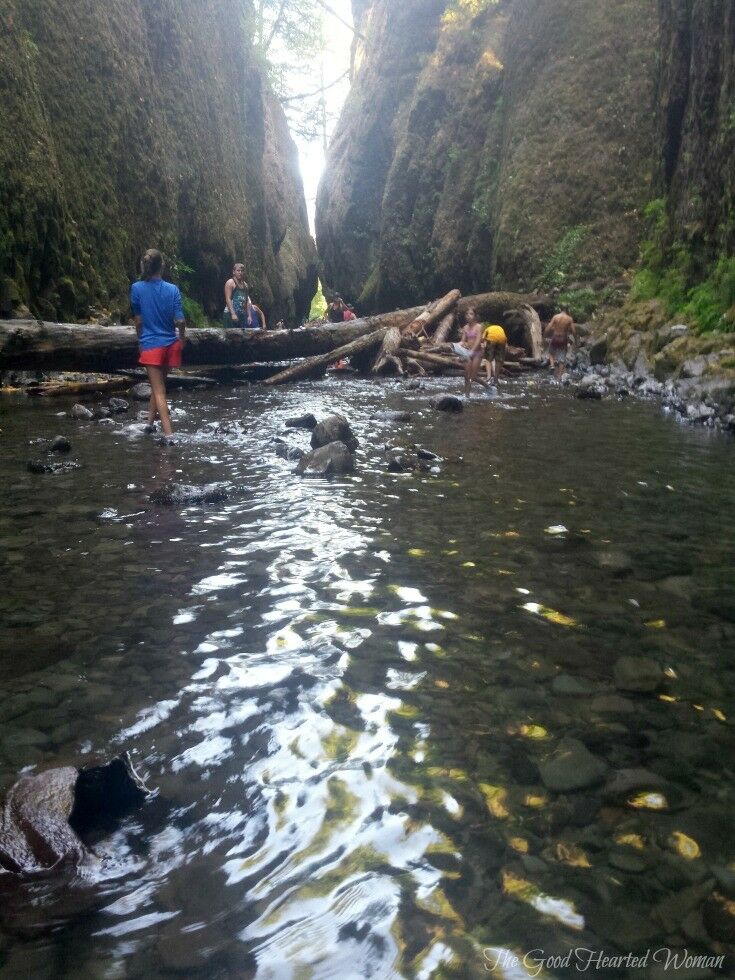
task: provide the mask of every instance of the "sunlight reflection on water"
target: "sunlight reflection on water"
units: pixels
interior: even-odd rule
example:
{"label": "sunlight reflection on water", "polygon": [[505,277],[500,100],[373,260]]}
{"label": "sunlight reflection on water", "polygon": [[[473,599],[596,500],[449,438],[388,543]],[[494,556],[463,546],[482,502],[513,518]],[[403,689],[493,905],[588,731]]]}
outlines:
{"label": "sunlight reflection on water", "polygon": [[[648,923],[650,905],[669,894],[668,878],[647,878],[654,899],[642,898],[618,853],[621,840],[639,840],[652,863],[650,839],[669,841],[666,862],[732,861],[721,842],[735,838],[733,788],[725,770],[733,695],[725,650],[734,638],[718,577],[735,543],[731,449],[682,433],[641,405],[583,407],[561,393],[512,386],[508,400],[470,405],[462,419],[440,417],[428,406],[432,390],[403,394],[387,385],[323,381],[273,394],[256,388],[185,395],[181,427],[195,429],[173,453],[84,424],[69,430],[87,476],[33,482],[17,464],[32,433],[64,425],[36,405],[14,416],[6,433],[16,456],[0,465],[9,487],[0,538],[14,577],[4,597],[0,772],[7,785],[22,767],[74,763],[130,748],[159,788],[158,797],[100,844],[100,865],[73,890],[38,882],[34,896],[0,894],[9,955],[39,956],[38,976],[64,950],[79,971],[151,977],[170,975],[289,977],[431,976],[441,969],[482,976],[484,949],[556,943],[581,931],[587,945],[611,941],[603,926],[611,905]],[[347,411],[360,437],[357,478],[301,481],[271,450],[291,414]],[[667,788],[640,786],[602,803],[598,790],[559,795],[545,788],[538,767],[565,734],[582,741],[613,770],[654,769]],[[146,494],[174,477],[193,483],[227,481],[232,498],[218,507],[152,508]],[[389,440],[423,444],[445,457],[438,478],[387,474],[381,448]],[[652,694],[616,690],[612,666],[623,653],[660,662],[662,682]],[[405,430],[369,416],[386,402],[417,413]],[[291,432],[284,437],[305,445],[308,435]],[[58,506],[78,507],[60,522]]]}

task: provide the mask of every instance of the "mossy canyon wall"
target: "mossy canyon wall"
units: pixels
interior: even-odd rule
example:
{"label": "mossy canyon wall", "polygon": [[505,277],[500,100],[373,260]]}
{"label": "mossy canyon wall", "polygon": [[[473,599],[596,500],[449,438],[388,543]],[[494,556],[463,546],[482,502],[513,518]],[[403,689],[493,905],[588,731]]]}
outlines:
{"label": "mossy canyon wall", "polygon": [[92,311],[110,310],[115,317],[126,314],[129,283],[135,276],[137,258],[146,247],[159,246],[182,268],[189,266],[187,290],[213,316],[222,309],[222,284],[236,256],[246,263],[255,298],[271,315],[295,320],[305,313],[316,287],[316,255],[309,231],[297,156],[284,117],[249,44],[243,6],[223,0],[119,0],[113,5],[96,0],[0,0],[0,100],[4,117],[0,138],[0,313],[25,305],[46,319],[84,319]]}
{"label": "mossy canyon wall", "polygon": [[575,282],[600,289],[636,266],[649,227],[644,211],[652,200],[666,195],[670,243],[678,238],[683,221],[701,238],[707,263],[727,246],[722,203],[732,213],[732,153],[726,158],[725,126],[732,125],[732,29],[735,7],[729,0],[440,0],[354,0],[355,15],[362,38],[356,42],[353,61],[354,84],[332,144],[317,206],[317,238],[327,283],[370,308],[389,308],[441,293],[454,285],[470,293],[493,287],[573,287]]}

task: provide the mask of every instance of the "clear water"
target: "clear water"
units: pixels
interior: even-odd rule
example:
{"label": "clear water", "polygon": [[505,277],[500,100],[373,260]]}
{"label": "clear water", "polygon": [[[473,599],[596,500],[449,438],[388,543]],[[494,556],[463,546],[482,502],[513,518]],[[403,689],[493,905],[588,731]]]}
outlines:
{"label": "clear water", "polygon": [[[445,417],[428,406],[432,389],[407,394],[389,383],[328,379],[270,392],[255,387],[190,393],[176,397],[180,444],[168,450],[103,426],[56,417],[59,403],[2,402],[0,630],[0,782],[5,788],[26,768],[90,763],[129,748],[160,794],[95,848],[100,862],[83,879],[64,874],[20,885],[0,876],[0,977],[456,977],[529,975],[509,957],[536,949],[548,957],[586,947],[611,953],[663,948],[726,954],[735,909],[710,875],[735,861],[735,784],[733,780],[735,473],[732,442],[725,436],[680,427],[650,406],[629,402],[582,403],[551,386],[511,384],[496,403],[476,401],[462,417]],[[272,450],[286,418],[309,410],[322,417],[335,409],[347,414],[361,442],[357,475],[335,480],[302,480]],[[537,767],[565,735],[577,738],[614,770],[643,767],[661,780],[658,796],[611,798],[599,786],[561,795],[545,788]],[[191,483],[223,481],[238,489],[226,504],[175,510],[154,508],[146,494],[171,477]],[[388,475],[381,448],[387,440],[421,444],[445,457],[440,474]],[[31,440],[66,433],[85,468],[69,475],[31,476],[24,464],[44,451]],[[668,672],[657,693],[632,694],[614,690],[613,666],[620,656],[650,657]],[[408,408],[416,418],[400,425],[370,417],[384,408]],[[583,682],[585,695],[560,694],[558,676]],[[578,975],[571,964],[538,975]],[[627,976],[623,967],[589,975]]]}

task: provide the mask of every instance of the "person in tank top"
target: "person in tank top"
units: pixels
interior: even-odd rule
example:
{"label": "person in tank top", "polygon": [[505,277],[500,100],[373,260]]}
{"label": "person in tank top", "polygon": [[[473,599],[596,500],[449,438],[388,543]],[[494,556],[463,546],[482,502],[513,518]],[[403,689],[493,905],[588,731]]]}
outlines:
{"label": "person in tank top", "polygon": [[233,269],[232,277],[225,283],[225,308],[223,316],[224,326],[237,326],[241,328],[252,328],[254,324],[253,310],[249,295],[248,285],[245,279],[245,266],[241,263],[236,263]]}
{"label": "person in tank top", "polygon": [[484,354],[483,327],[479,320],[475,309],[471,307],[466,311],[466,320],[459,343],[452,344],[452,351],[465,361],[465,395],[469,400],[471,393],[472,382],[476,382],[484,388],[489,386],[478,376]]}

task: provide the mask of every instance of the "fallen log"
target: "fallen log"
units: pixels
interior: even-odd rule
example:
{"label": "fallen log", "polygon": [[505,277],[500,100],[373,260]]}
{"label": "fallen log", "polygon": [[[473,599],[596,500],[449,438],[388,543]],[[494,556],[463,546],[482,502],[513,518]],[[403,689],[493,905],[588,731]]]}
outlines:
{"label": "fallen log", "polygon": [[423,366],[412,356],[406,358],[406,369],[408,373],[421,376],[425,376],[427,372]]}
{"label": "fallen log", "polygon": [[509,344],[506,347],[505,361],[516,361],[520,362],[525,356],[526,352],[524,348],[516,347]]}
{"label": "fallen log", "polygon": [[[427,313],[421,327],[443,319],[450,310],[442,310],[441,301],[428,311],[420,307],[357,320],[350,323],[291,330],[252,332],[235,329],[189,329],[184,354],[184,365],[196,367],[276,362],[321,355],[388,326],[409,326]],[[105,372],[137,365],[138,349],[134,328],[122,326],[103,327],[86,325],[39,323],[31,320],[0,321],[0,370],[65,370]],[[554,304],[548,297],[500,292],[462,298],[456,306],[460,314],[473,305],[482,321],[502,322],[504,312],[528,303],[543,317],[553,312]]]}
{"label": "fallen log", "polygon": [[453,309],[442,318],[431,338],[432,346],[437,346],[447,342],[450,338],[455,322],[455,312]]}
{"label": "fallen log", "polygon": [[40,382],[36,384],[27,385],[24,389],[29,396],[56,397],[96,394],[103,395],[107,393],[126,390],[131,387],[131,380],[122,376],[121,378],[109,378],[86,382],[56,381]]}
{"label": "fallen log", "polygon": [[[194,389],[210,386],[215,386],[220,383],[215,377],[196,375],[180,369],[173,369],[167,376],[167,388],[171,390]],[[128,387],[132,387],[135,383],[148,381],[147,373],[143,368],[137,369],[123,370],[115,373],[123,375],[128,378]]]}
{"label": "fallen log", "polygon": [[[102,327],[85,325],[39,323],[25,320],[0,322],[0,369],[89,371],[103,373],[137,366],[138,346],[134,328],[123,326]],[[188,329],[183,363],[188,367],[243,364],[286,361],[325,353],[374,332],[384,326],[402,325],[414,319],[421,309],[417,308],[353,321],[349,323],[292,330],[254,332],[237,329]]]}
{"label": "fallen log", "polygon": [[503,324],[506,318],[506,311],[518,309],[527,304],[537,311],[541,317],[545,318],[553,313],[555,309],[555,302],[553,298],[542,294],[523,294],[501,291],[462,297],[458,304],[458,314],[463,318],[469,308],[475,308],[479,319],[483,322]]}
{"label": "fallen log", "polygon": [[400,359],[397,355],[401,344],[401,330],[398,326],[389,328],[386,332],[382,342],[380,350],[372,367],[372,373],[376,374],[381,372],[387,365],[392,365],[396,370],[399,375],[403,375],[403,368]]}
{"label": "fallen log", "polygon": [[426,309],[402,330],[402,334],[418,336],[422,333],[428,335],[429,328],[444,318],[456,305],[461,297],[461,291],[454,289]]}
{"label": "fallen log", "polygon": [[391,327],[387,326],[371,333],[364,335],[349,343],[324,354],[306,359],[266,379],[264,385],[273,386],[305,377],[321,369],[325,369],[338,360],[349,357],[355,354],[379,345]]}
{"label": "fallen log", "polygon": [[390,365],[396,368],[399,375],[403,373],[403,367],[397,353],[402,344],[416,350],[419,346],[419,336],[428,338],[431,327],[451,312],[462,295],[459,290],[453,290],[429,306],[417,317],[401,329],[395,327],[388,330],[372,368],[372,373],[377,374]]}
{"label": "fallen log", "polygon": [[507,317],[513,316],[521,322],[523,331],[523,341],[527,352],[531,358],[536,359],[542,357],[544,346],[542,325],[538,312],[529,304],[523,304],[520,308],[507,312]]}
{"label": "fallen log", "polygon": [[400,348],[398,354],[403,357],[415,359],[417,362],[435,367],[453,368],[462,367],[462,362],[458,357],[436,354],[423,351],[415,351],[405,348]]}

